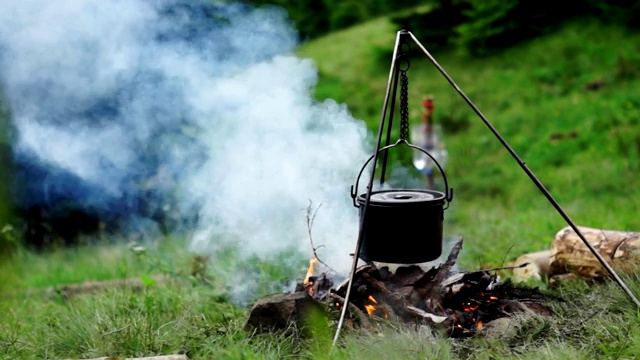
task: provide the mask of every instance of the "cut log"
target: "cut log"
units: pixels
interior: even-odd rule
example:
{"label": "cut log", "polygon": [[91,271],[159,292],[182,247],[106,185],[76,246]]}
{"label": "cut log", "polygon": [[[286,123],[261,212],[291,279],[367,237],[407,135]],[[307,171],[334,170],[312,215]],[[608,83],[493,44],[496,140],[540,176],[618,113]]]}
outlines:
{"label": "cut log", "polygon": [[[600,263],[574,231],[571,227],[566,227],[557,233],[552,243],[551,250],[551,260],[549,270],[549,275],[575,273],[586,279],[595,279],[604,277],[608,275]],[[638,269],[637,256],[640,249],[640,233],[632,232],[598,229],[586,227],[579,227],[580,231],[588,242],[602,255],[611,266],[622,271],[630,271]]]}
{"label": "cut log", "polygon": [[[513,274],[514,281],[520,282],[524,282],[530,279],[540,280],[548,275],[551,258],[551,250],[547,250],[521,255],[513,264],[514,267]],[[523,268],[518,266],[526,264]]]}

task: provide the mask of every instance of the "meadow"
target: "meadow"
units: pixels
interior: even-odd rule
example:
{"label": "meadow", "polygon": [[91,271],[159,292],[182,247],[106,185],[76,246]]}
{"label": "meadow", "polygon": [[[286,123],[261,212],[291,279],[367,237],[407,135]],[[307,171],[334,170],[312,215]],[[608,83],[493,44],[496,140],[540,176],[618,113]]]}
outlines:
{"label": "meadow", "polygon": [[[613,282],[595,286],[578,281],[549,291],[565,300],[551,303],[556,315],[550,318],[534,317],[524,321],[506,337],[451,340],[441,333],[390,326],[377,332],[346,331],[333,353],[330,349],[334,328],[311,323],[314,336],[306,339],[293,333],[253,335],[242,330],[250,305],[231,301],[233,286],[223,274],[232,263],[250,270],[258,280],[254,298],[275,290],[268,283],[281,284],[288,273],[304,274],[307,260],[301,259],[285,269],[278,259],[235,259],[232,252],[210,259],[207,273],[193,272],[192,258],[184,239],[167,237],[150,244],[98,244],[43,253],[21,249],[0,264],[0,359],[57,359],[185,353],[192,359],[280,359],[284,358],[331,359],[634,359],[640,352],[640,313]],[[472,58],[453,49],[433,55],[507,140],[578,225],[600,228],[635,231],[639,230],[640,188],[636,179],[640,165],[640,102],[635,95],[640,89],[640,35],[624,28],[601,24],[595,19],[578,19],[554,33],[481,58]],[[425,93],[434,94],[436,105],[435,121],[442,125],[450,158],[446,171],[456,195],[445,217],[445,232],[448,237],[464,236],[465,244],[460,256],[461,269],[474,269],[513,260],[522,253],[547,249],[555,233],[567,225],[494,137],[424,57],[417,55],[411,59],[409,91],[412,123],[420,120],[420,100]],[[396,29],[383,17],[301,45],[298,55],[315,60],[320,76],[315,96],[320,100],[328,98],[347,104],[353,116],[366,122],[373,133],[377,128]],[[62,290],[67,283],[136,277],[144,285],[140,290],[113,288],[100,293],[66,297]],[[418,181],[408,152],[396,152],[392,157],[394,173]],[[640,280],[635,273],[623,276],[634,293],[640,295]],[[171,281],[156,281],[155,275],[170,275]],[[4,229],[4,236],[16,236],[9,227]],[[548,288],[545,281],[529,285]]]}

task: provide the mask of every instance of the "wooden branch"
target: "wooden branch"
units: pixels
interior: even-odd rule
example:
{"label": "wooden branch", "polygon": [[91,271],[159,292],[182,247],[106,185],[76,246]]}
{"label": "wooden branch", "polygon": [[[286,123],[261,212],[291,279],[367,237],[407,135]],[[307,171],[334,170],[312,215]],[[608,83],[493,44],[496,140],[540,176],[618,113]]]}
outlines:
{"label": "wooden branch", "polygon": [[323,261],[320,258],[317,253],[317,249],[320,247],[316,247],[312,237],[312,229],[315,218],[319,210],[322,205],[322,203],[313,211],[311,210],[312,202],[309,198],[309,205],[307,208],[306,220],[307,224],[308,236],[311,244],[312,250],[313,255],[317,261],[327,268],[331,272],[336,273],[336,271],[334,270]]}

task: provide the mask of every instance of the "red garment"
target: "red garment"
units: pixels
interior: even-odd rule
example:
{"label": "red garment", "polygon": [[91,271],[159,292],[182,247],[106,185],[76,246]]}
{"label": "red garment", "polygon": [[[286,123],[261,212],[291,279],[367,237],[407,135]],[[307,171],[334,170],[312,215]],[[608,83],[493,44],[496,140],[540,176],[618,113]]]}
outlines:
{"label": "red garment", "polygon": [[423,107],[430,110],[433,110],[434,106],[434,104],[432,100],[425,100],[423,103]]}

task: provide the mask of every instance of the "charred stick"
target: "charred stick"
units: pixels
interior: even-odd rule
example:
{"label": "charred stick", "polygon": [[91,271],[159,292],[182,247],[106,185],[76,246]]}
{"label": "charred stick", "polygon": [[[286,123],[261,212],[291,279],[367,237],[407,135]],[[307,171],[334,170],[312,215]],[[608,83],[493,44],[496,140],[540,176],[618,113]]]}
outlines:
{"label": "charred stick", "polygon": [[460,251],[461,251],[463,242],[462,236],[456,243],[453,247],[446,261],[440,268],[434,279],[436,283],[441,283],[449,274],[452,268],[455,264]]}
{"label": "charred stick", "polygon": [[390,300],[389,305],[393,310],[394,314],[403,316],[407,314],[406,306],[411,306],[407,299],[403,298],[400,294],[395,294],[388,289],[384,283],[374,278],[368,273],[363,273],[362,275],[365,280],[374,288],[382,293],[386,298]]}
{"label": "charred stick", "polygon": [[401,319],[396,313],[392,306],[391,306],[387,304],[381,303],[377,305],[382,309],[382,310],[385,315],[384,317],[385,319],[389,319],[393,321],[398,321]]}
{"label": "charred stick", "polygon": [[512,270],[526,267],[527,266],[531,263],[527,262],[522,264],[514,266],[504,266],[486,269],[480,270],[478,272],[482,271],[486,272],[504,270]]}
{"label": "charred stick", "polygon": [[[373,267],[373,266],[369,264],[364,264],[366,265],[362,265],[356,269],[356,271],[354,277],[355,279],[359,273],[367,271]],[[346,293],[346,287],[348,286],[349,280],[350,279],[346,279],[336,287],[337,291]]]}
{"label": "charred stick", "polygon": [[426,287],[429,283],[433,283],[435,277],[438,273],[439,272],[439,268],[434,267],[425,273],[418,279],[413,283],[414,288],[418,289]]}
{"label": "charred stick", "polygon": [[362,277],[371,285],[375,288],[383,293],[388,295],[392,295],[392,292],[380,281],[374,278],[369,274],[367,273],[362,273]]}
{"label": "charred stick", "polygon": [[463,238],[460,238],[456,244],[453,247],[447,259],[443,265],[437,268],[432,269],[425,273],[414,285],[414,287],[419,294],[424,298],[429,299],[441,298],[440,294],[439,294],[443,284],[448,277],[452,268],[456,261],[463,244]]}
{"label": "charred stick", "polygon": [[[349,310],[356,315],[360,323],[363,328],[368,329],[372,328],[371,323],[365,314],[356,306],[352,303],[350,301],[347,305]],[[329,292],[329,296],[333,299],[339,302],[341,306],[345,306],[345,299],[339,295],[333,292]]]}

